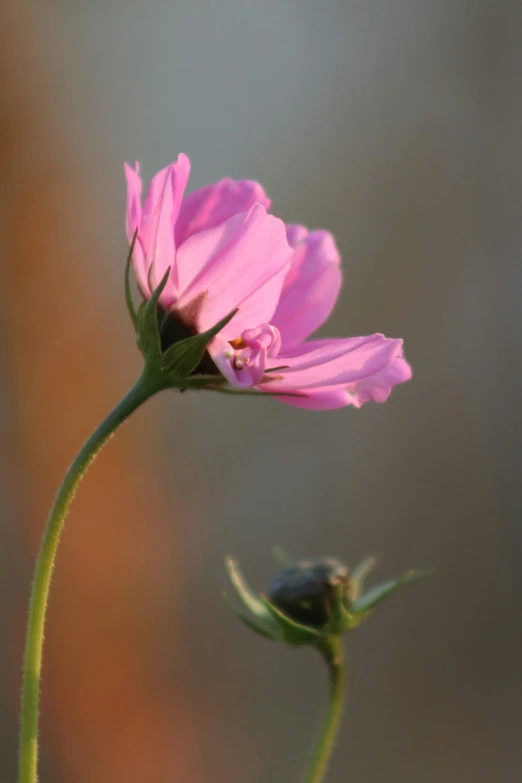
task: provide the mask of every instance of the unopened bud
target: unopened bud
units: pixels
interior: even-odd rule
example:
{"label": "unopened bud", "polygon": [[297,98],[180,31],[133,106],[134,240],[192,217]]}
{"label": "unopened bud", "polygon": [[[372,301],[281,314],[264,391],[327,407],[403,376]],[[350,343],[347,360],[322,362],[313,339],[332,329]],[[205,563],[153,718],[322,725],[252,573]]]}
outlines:
{"label": "unopened bud", "polygon": [[270,602],[286,615],[301,624],[321,629],[329,622],[336,606],[338,586],[344,585],[345,602],[348,603],[349,575],[348,568],[338,561],[331,558],[300,561],[282,571],[269,587],[268,597]]}

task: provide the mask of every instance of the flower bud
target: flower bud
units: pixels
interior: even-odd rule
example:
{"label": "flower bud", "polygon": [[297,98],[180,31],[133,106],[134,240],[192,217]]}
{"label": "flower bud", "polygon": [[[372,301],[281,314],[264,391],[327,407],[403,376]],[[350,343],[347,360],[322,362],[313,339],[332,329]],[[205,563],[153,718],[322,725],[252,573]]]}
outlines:
{"label": "flower bud", "polygon": [[228,557],[225,563],[232,584],[248,614],[230,604],[234,612],[248,627],[264,637],[285,643],[291,646],[313,645],[322,650],[328,649],[331,639],[345,632],[355,629],[374,608],[403,585],[428,575],[427,571],[410,571],[395,579],[376,585],[363,593],[363,587],[368,574],[375,564],[374,557],[366,558],[351,570],[337,560],[329,558],[298,562],[285,568],[271,584],[268,595],[258,594],[251,590],[238,565],[232,558]]}
{"label": "flower bud", "polygon": [[308,561],[300,561],[282,571],[270,586],[268,594],[269,601],[287,616],[299,623],[316,628],[322,628],[329,622],[335,609],[339,584],[344,585],[344,593],[345,605],[349,600],[349,575],[348,568],[338,561],[330,558]]}

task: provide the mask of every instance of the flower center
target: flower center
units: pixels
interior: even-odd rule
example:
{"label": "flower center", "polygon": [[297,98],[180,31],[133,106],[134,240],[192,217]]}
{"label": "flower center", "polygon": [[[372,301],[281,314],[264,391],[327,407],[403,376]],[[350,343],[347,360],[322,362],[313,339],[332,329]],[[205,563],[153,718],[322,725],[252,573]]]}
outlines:
{"label": "flower center", "polygon": [[230,348],[225,350],[224,357],[229,361],[234,378],[234,382],[242,386],[253,386],[260,382],[265,370],[267,357],[276,356],[280,350],[281,342],[278,328],[265,324],[253,329],[245,330],[239,337],[229,341]]}

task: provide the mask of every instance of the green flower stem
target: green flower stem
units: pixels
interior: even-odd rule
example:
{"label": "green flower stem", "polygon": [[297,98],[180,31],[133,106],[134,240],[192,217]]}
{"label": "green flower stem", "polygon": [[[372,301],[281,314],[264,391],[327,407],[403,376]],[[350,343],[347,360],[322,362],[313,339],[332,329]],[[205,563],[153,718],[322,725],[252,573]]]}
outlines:
{"label": "green flower stem", "polygon": [[323,781],[332,752],[340,722],[344,700],[345,682],[345,667],[341,640],[339,636],[329,637],[329,641],[323,644],[318,648],[328,664],[330,680],[330,692],[326,715],[312,757],[311,762],[303,783],[319,783]]}
{"label": "green flower stem", "polygon": [[39,700],[45,618],[52,573],[57,549],[66,516],[77,487],[88,468],[102,447],[120,425],[149,398],[165,387],[159,374],[146,368],[136,384],[99,426],[84,445],[69,468],[53,504],[44,533],[36,565],[30,601],[23,670],[20,747],[19,752],[19,783],[37,783]]}

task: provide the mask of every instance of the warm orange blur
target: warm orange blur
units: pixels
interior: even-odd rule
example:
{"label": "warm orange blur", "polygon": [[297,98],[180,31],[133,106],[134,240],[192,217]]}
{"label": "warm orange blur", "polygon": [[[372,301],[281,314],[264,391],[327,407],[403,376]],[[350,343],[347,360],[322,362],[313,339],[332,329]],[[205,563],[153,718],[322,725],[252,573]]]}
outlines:
{"label": "warm orange blur", "polygon": [[[66,132],[53,110],[60,98],[40,56],[33,35],[27,35],[31,9],[27,5],[2,18],[0,42],[8,78],[3,84],[0,141],[3,161],[0,198],[9,205],[2,232],[1,301],[2,374],[10,405],[9,436],[4,446],[4,465],[8,468],[15,505],[14,515],[25,545],[22,588],[17,596],[17,633],[9,639],[11,657],[19,658],[30,572],[50,503],[65,469],[80,444],[125,391],[139,367],[122,313],[116,319],[111,300],[84,294],[93,286],[92,258],[106,253],[98,206],[73,159]],[[169,597],[178,591],[179,571],[167,575],[157,564],[165,561],[166,519],[176,528],[184,517],[183,507],[167,508],[160,491],[160,479],[154,470],[153,445],[144,428],[153,421],[147,409],[108,446],[79,493],[59,557],[46,640],[42,718],[43,760],[53,757],[53,768],[64,780],[137,783],[147,779],[198,780],[197,714],[180,682],[166,682],[159,628],[176,635],[176,611]],[[17,722],[19,681],[10,680],[12,721]],[[13,747],[7,768],[12,780]],[[169,708],[165,702],[165,689],[169,692]]]}

